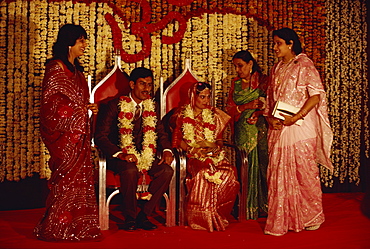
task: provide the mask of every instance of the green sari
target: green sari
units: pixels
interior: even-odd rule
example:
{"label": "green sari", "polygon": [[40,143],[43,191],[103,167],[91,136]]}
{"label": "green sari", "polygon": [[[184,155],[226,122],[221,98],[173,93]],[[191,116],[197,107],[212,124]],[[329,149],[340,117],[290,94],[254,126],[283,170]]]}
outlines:
{"label": "green sari", "polygon": [[[259,209],[260,209],[267,213],[267,190],[266,175],[268,162],[267,139],[267,127],[265,118],[262,115],[258,117],[258,120],[256,124],[250,124],[246,121],[257,109],[247,109],[242,112],[239,119],[234,126],[235,145],[245,148],[248,153],[248,180],[247,213],[247,219],[258,219]],[[249,87],[242,89],[242,79],[235,80],[233,99],[236,105],[242,105],[259,98],[260,97],[266,97],[265,92],[259,88],[254,89]]]}

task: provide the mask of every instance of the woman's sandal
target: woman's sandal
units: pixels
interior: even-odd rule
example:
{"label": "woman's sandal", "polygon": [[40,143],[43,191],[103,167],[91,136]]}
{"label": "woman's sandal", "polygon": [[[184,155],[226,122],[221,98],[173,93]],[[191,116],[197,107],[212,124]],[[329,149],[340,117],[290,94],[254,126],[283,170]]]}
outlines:
{"label": "woman's sandal", "polygon": [[311,226],[304,228],[308,231],[312,231],[316,230],[320,228],[320,225],[315,225]]}

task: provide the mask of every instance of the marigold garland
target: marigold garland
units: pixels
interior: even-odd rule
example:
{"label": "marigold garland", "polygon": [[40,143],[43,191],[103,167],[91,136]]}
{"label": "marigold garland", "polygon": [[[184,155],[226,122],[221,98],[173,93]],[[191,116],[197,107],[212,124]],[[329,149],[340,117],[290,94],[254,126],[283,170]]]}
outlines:
{"label": "marigold garland", "polygon": [[[188,145],[197,149],[198,145],[195,138],[196,137],[195,132],[195,126],[194,128],[195,122],[194,111],[189,103],[185,108],[183,112],[183,123],[182,128],[183,134],[183,138]],[[216,141],[215,137],[215,133],[216,127],[213,113],[210,108],[203,109],[201,114],[203,122],[203,130],[204,140],[213,143]],[[198,157],[196,158],[202,161],[210,160],[215,165],[216,165],[225,158],[225,153],[223,150],[216,156]]]}
{"label": "marigold garland", "polygon": [[[298,32],[304,45],[304,51],[312,58],[327,87],[330,119],[334,132],[333,160],[335,167],[335,176],[322,170],[322,179],[328,187],[333,185],[333,177],[337,177],[342,182],[348,180],[357,184],[360,180],[359,175],[359,157],[362,152],[368,157],[369,146],[368,101],[367,64],[365,51],[366,43],[366,6],[363,0],[327,0],[323,1],[309,0],[260,0],[233,1],[219,0],[192,0],[166,1],[154,0],[138,1],[127,0],[107,1],[80,0],[74,1],[46,0],[9,0],[0,2],[0,14],[3,18],[0,24],[0,56],[5,59],[0,61],[0,140],[2,158],[0,164],[0,180],[19,180],[38,172],[43,179],[51,176],[47,164],[48,154],[40,140],[38,118],[41,85],[46,61],[51,55],[51,47],[55,40],[59,27],[66,22],[74,22],[82,25],[87,29],[90,40],[89,46],[81,60],[87,72],[92,75],[95,84],[107,74],[113,65],[115,52],[114,47],[121,46],[133,63],[123,63],[122,67],[127,72],[138,66],[146,66],[152,68],[156,79],[161,75],[168,84],[181,73],[186,58],[191,58],[193,71],[201,80],[214,80],[217,106],[223,108],[231,79],[235,74],[231,61],[233,53],[241,49],[248,49],[257,54],[259,63],[264,73],[268,72],[276,58],[272,50],[270,30],[284,26],[291,27]],[[117,23],[115,32],[105,18],[109,14]],[[140,35],[148,28],[149,37],[144,44]],[[121,34],[122,40],[113,39]],[[162,42],[168,38],[168,44]],[[158,88],[158,79],[154,85]],[[343,120],[343,115],[350,117]],[[178,14],[170,14],[172,10]],[[146,53],[139,54],[143,49]]]}
{"label": "marigold garland", "polygon": [[[188,152],[188,157],[197,159],[203,162],[210,167],[208,171],[204,173],[205,179],[216,184],[222,183],[221,176],[221,172],[215,170],[214,165],[216,165],[220,162],[225,159],[225,151],[221,150],[218,155],[202,156],[192,155]],[[183,138],[188,145],[193,148],[199,147],[196,141],[195,127],[194,126],[196,122],[194,115],[194,111],[189,103],[185,108],[183,112],[183,123],[182,128],[183,134]],[[203,130],[204,140],[208,142],[215,143],[215,133],[216,127],[213,113],[210,108],[206,108],[202,110],[201,115],[203,122]]]}

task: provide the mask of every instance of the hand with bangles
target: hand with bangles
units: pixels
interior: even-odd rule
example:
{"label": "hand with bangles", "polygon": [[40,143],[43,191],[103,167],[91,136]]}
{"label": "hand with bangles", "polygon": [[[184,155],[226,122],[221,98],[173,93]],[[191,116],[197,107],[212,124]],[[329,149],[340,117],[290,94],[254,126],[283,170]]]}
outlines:
{"label": "hand with bangles", "polygon": [[212,156],[216,156],[220,153],[221,149],[221,146],[220,146],[215,143],[214,143],[207,141],[204,140],[197,143],[196,146],[189,148],[188,152],[193,155],[197,158]]}
{"label": "hand with bangles", "polygon": [[264,105],[263,101],[260,100],[260,99],[257,99],[253,100],[245,104],[237,106],[237,111],[240,113],[248,109],[262,109]]}
{"label": "hand with bangles", "polygon": [[279,114],[282,115],[284,118],[284,120],[281,120],[281,123],[286,126],[290,126],[296,123],[300,118],[296,115],[292,116],[283,114],[284,113]]}

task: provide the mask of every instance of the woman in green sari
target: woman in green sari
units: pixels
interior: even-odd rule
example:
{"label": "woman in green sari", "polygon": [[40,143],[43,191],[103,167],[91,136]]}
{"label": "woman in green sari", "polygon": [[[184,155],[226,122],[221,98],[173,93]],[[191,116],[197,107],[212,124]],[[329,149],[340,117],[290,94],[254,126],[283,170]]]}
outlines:
{"label": "woman in green sari", "polygon": [[261,215],[267,213],[267,190],[266,175],[268,162],[267,139],[267,123],[262,115],[265,100],[267,84],[267,77],[261,73],[260,69],[250,52],[244,50],[236,53],[233,57],[233,61],[238,77],[233,79],[230,89],[226,108],[228,113],[232,118],[234,122],[233,131],[234,139],[237,146],[245,148],[248,154],[248,180],[247,213],[247,219],[256,219]]}

